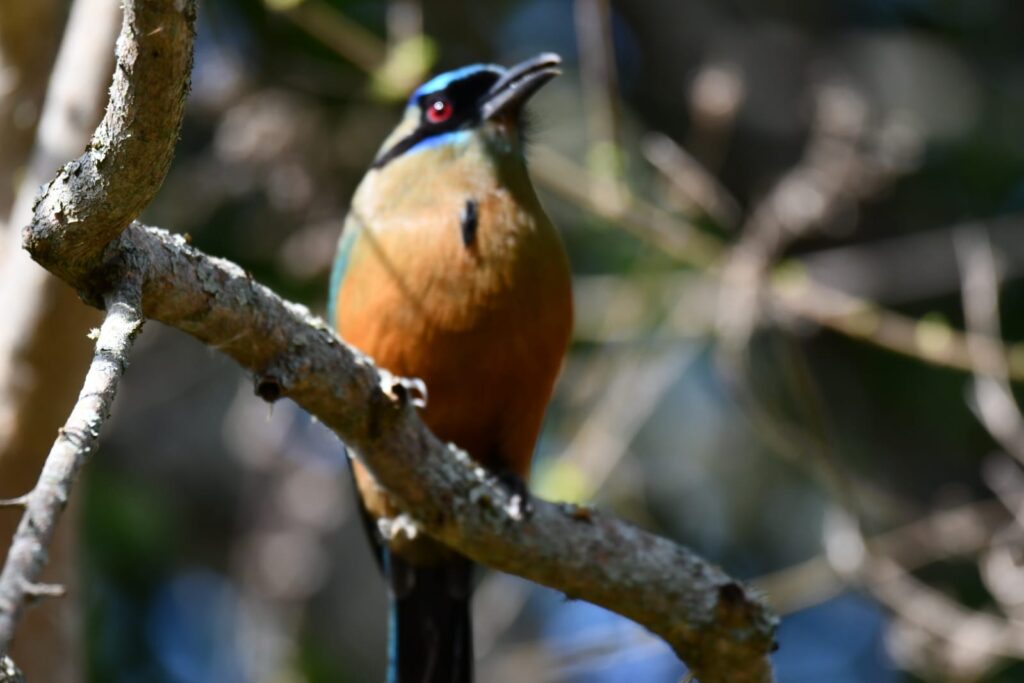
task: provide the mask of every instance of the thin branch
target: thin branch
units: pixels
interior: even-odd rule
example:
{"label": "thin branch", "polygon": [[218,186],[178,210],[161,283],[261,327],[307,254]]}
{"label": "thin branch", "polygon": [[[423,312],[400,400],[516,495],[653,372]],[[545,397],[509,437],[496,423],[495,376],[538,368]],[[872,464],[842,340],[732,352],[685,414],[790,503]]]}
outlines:
{"label": "thin branch", "polygon": [[267,4],[274,8],[281,9],[283,15],[361,70],[369,74],[383,65],[387,57],[387,46],[376,35],[329,4],[318,0],[276,0]]}
{"label": "thin branch", "polygon": [[389,0],[387,7],[386,21],[387,25],[387,41],[388,50],[393,50],[406,41],[422,36],[424,25],[423,8],[420,0]]}
{"label": "thin branch", "polygon": [[888,558],[876,557],[871,560],[863,573],[866,586],[874,597],[894,612],[911,627],[940,641],[932,654],[938,660],[943,674],[975,681],[1001,657],[1024,659],[1024,627],[1019,623],[985,611],[970,609],[916,578],[897,563]]}
{"label": "thin branch", "polygon": [[610,379],[602,394],[555,462],[558,472],[572,472],[575,483],[572,500],[589,501],[602,488],[626,454],[637,434],[661,403],[663,398],[699,355],[700,351],[696,344],[666,351],[651,351],[640,355],[628,354],[616,360]]}
{"label": "thin branch", "polygon": [[[978,369],[968,349],[971,343],[986,347],[1010,364],[1010,377],[1015,381],[1024,381],[1024,364],[1011,362],[1012,356],[1001,340],[957,330],[942,322],[918,319],[879,306],[873,302],[826,287],[792,270],[787,271],[784,263],[771,284],[772,303],[778,314],[789,315],[810,321],[848,337],[930,364],[970,373]],[[989,373],[992,368],[982,368]]]}
{"label": "thin branch", "polygon": [[[983,501],[936,513],[870,540],[865,539],[849,520],[836,519],[831,532],[826,532],[826,548],[823,556],[757,581],[758,585],[775,592],[774,605],[789,592],[797,600],[783,609],[798,609],[831,597],[852,583],[862,586],[884,605],[893,611],[910,640],[895,653],[905,668],[922,668],[932,660],[940,660],[943,673],[953,672],[973,680],[1001,657],[1020,658],[1024,652],[1024,629],[1017,621],[983,610],[974,610],[952,599],[913,576],[909,570],[949,556],[1007,550],[1007,544],[1019,540],[1019,531],[1011,538],[1000,532],[1008,517],[997,501]],[[930,655],[923,657],[916,651],[931,645]],[[1018,489],[1011,495],[1019,501],[1022,492]],[[1012,567],[1012,581],[1016,584],[1017,569]]]}
{"label": "thin branch", "polygon": [[699,160],[666,135],[659,133],[650,133],[643,139],[642,150],[648,162],[658,170],[676,191],[676,195],[684,203],[686,213],[693,214],[699,211],[711,218],[718,226],[731,231],[737,228],[741,214],[740,204],[730,193]]}
{"label": "thin branch", "polygon": [[703,166],[714,172],[720,169],[734,136],[738,115],[747,97],[746,75],[740,65],[727,60],[714,60],[702,64],[692,80],[688,93],[691,127],[685,146]]}
{"label": "thin branch", "polygon": [[[825,556],[832,570],[841,576],[862,585],[877,599],[897,614],[914,644],[902,651],[904,668],[917,668],[933,659],[939,659],[943,671],[974,679],[993,665],[999,656],[1019,658],[1024,652],[1024,629],[1016,621],[982,610],[973,609],[944,594],[915,577],[892,555],[887,556],[873,552],[854,523],[841,514],[833,519],[833,530],[825,532]],[[938,641],[929,657],[916,656],[917,662],[911,661],[921,648],[922,635],[927,640]]]}
{"label": "thin branch", "polygon": [[[22,585],[24,598],[33,599],[63,597],[67,593],[66,589],[63,585],[50,583],[24,582]],[[53,523],[56,524],[56,518]]]}
{"label": "thin branch", "polygon": [[579,72],[586,126],[587,164],[591,171],[591,195],[595,201],[613,210],[620,206],[623,199],[621,175],[623,165],[620,144],[621,115],[619,110],[618,83],[612,29],[612,14],[609,0],[575,0],[573,4],[579,64]]}
{"label": "thin branch", "polygon": [[[810,141],[800,162],[787,172],[747,218],[739,241],[729,252],[722,269],[725,298],[721,299],[720,330],[732,349],[742,349],[762,314],[762,286],[771,266],[791,243],[815,231],[827,228],[839,217],[878,192],[912,167],[913,155],[900,149],[882,156],[870,149],[868,106],[854,89],[838,84],[820,86],[815,94],[815,112]],[[901,164],[890,163],[890,157],[906,160]],[[912,147],[909,138],[903,146]]]}
{"label": "thin branch", "polygon": [[592,197],[591,188],[596,181],[587,170],[550,147],[537,146],[530,156],[532,174],[541,185],[569,203],[603,219],[653,245],[681,263],[700,268],[710,267],[723,253],[723,244],[717,238],[634,194],[623,183],[621,201],[613,206]]}
{"label": "thin branch", "polygon": [[[890,306],[934,299],[958,291],[962,285],[956,259],[954,236],[962,230],[977,227],[977,221],[950,224],[910,233],[895,234],[867,241],[830,246],[801,254],[793,260],[815,280],[826,286]],[[1024,215],[1018,212],[987,218],[983,224],[993,247],[1000,255],[1000,274],[1005,281],[1024,276]],[[928,263],[929,268],[907,268],[906,263]],[[884,226],[883,231],[889,233],[897,232],[893,226]]]}
{"label": "thin branch", "polygon": [[973,407],[980,421],[998,443],[1020,463],[1024,463],[1024,419],[1013,395],[1009,380],[1009,366],[1006,358],[989,345],[978,343],[977,339],[984,337],[998,339],[1002,337],[999,316],[999,276],[996,258],[986,232],[983,228],[977,226],[956,232],[954,243],[962,280],[962,298],[966,328],[974,334],[968,338],[968,352],[976,368],[972,384]]}
{"label": "thin branch", "polygon": [[[869,555],[892,558],[907,570],[913,570],[947,557],[973,555],[990,546],[997,531],[1009,520],[1003,501],[988,499],[938,511],[867,539]],[[821,554],[807,560],[759,577],[751,583],[766,595],[769,603],[779,613],[786,614],[818,604],[839,595],[849,586],[849,581],[837,573],[825,555]],[[1020,502],[1021,490],[1011,493],[1015,504]]]}
{"label": "thin branch", "polygon": [[[575,502],[585,503],[593,499],[610,479],[620,463],[630,452],[629,447],[637,434],[660,404],[664,396],[700,354],[694,345],[672,351],[650,352],[639,358],[628,357],[616,359],[606,388],[568,444],[550,466],[556,474],[551,477],[549,469],[533,480],[533,490],[539,495],[556,495]],[[521,612],[529,595],[526,583],[509,581],[505,575],[494,573],[485,578],[474,593],[488,607],[482,619],[474,619],[475,650],[478,656],[486,656],[496,643],[499,634],[507,630]],[[568,487],[562,485],[567,479],[570,483]]]}
{"label": "thin branch", "polygon": [[[1012,515],[1018,529],[1024,531],[1024,501],[1020,495],[1024,488],[1024,476],[1018,462],[1007,455],[1002,453],[997,453],[988,457],[982,464],[980,471],[982,480],[992,491],[1008,512]],[[1008,528],[1014,528],[1011,523]]]}
{"label": "thin branch", "polygon": [[97,446],[99,431],[108,416],[119,382],[127,363],[127,353],[141,326],[139,298],[140,292],[136,284],[107,299],[107,314],[97,341],[95,355],[84,382],[78,401],[49,453],[37,484],[27,496],[26,509],[7,556],[0,578],[0,654],[8,651],[27,598],[60,594],[62,590],[36,582],[47,560],[47,548],[56,528],[59,517],[70,496],[72,485],[78,472]]}
{"label": "thin branch", "polygon": [[432,41],[422,34],[422,9],[417,0],[405,0],[389,3],[387,17],[388,41],[383,40],[374,33],[349,17],[333,5],[322,0],[268,0],[267,5],[272,9],[279,10],[283,16],[371,78],[370,92],[384,101],[401,101],[423,80],[436,60],[436,50]]}

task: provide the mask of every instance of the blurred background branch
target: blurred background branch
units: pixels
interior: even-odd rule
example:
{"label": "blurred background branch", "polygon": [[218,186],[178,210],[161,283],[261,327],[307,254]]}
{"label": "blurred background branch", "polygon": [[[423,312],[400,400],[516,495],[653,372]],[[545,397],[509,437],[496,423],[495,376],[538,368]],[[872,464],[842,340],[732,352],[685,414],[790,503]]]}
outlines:
{"label": "blurred background branch", "polygon": [[[118,0],[76,0],[60,41],[64,9],[56,2],[0,2],[0,46],[18,48],[27,61],[0,65],[12,86],[6,99],[15,129],[0,128],[0,308],[5,314],[0,336],[0,496],[11,497],[24,493],[36,480],[53,438],[72,406],[90,356],[87,332],[99,320],[96,312],[83,305],[71,288],[33,262],[20,247],[22,228],[30,222],[33,199],[62,163],[80,153],[102,115],[114,62],[111,48],[122,15]],[[14,655],[31,680],[81,681],[81,667],[76,665],[84,655],[77,599],[50,602],[28,616]],[[52,546],[47,580],[68,585],[74,593],[79,569],[73,530],[78,524],[77,501],[73,502]],[[14,534],[17,516],[0,514],[0,537],[9,538]],[[13,191],[5,202],[4,192]],[[54,650],[66,655],[53,657]]]}
{"label": "blurred background branch", "polygon": [[31,149],[47,83],[47,78],[56,53],[62,16],[60,4],[55,0],[42,0],[30,3],[10,2],[0,3],[0,139],[4,142],[0,155],[0,233],[4,234],[18,184]]}

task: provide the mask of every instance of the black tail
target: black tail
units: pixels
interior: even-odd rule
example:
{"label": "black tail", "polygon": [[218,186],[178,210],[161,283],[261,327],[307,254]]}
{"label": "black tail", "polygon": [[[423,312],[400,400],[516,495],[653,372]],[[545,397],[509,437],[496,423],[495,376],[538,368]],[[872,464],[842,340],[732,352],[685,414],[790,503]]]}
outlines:
{"label": "black tail", "polygon": [[473,683],[473,652],[469,602],[471,593],[472,564],[464,558],[455,557],[443,564],[429,567],[416,567],[390,554],[386,561],[391,593],[391,607],[389,631],[389,666],[388,683]]}

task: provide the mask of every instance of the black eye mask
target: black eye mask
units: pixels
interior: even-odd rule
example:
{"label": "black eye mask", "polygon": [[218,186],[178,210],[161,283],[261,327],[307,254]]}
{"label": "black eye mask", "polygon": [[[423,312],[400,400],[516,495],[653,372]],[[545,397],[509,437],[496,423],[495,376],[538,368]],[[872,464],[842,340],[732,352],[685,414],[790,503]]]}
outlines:
{"label": "black eye mask", "polygon": [[[453,81],[442,90],[422,95],[414,101],[420,109],[420,124],[412,133],[397,142],[373,162],[370,168],[379,169],[428,138],[438,135],[478,124],[480,120],[480,111],[479,106],[481,99],[501,76],[493,70],[483,70]],[[442,121],[431,121],[427,111],[439,100],[444,100],[451,108],[451,114]]]}

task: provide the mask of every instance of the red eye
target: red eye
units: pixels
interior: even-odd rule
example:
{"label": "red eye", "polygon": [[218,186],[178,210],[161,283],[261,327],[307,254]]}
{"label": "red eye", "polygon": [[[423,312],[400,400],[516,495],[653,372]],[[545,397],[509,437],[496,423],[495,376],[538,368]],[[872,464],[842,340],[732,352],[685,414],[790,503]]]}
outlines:
{"label": "red eye", "polygon": [[447,99],[439,98],[428,103],[425,113],[427,121],[433,124],[440,124],[450,119],[453,113],[453,108],[451,103]]}

